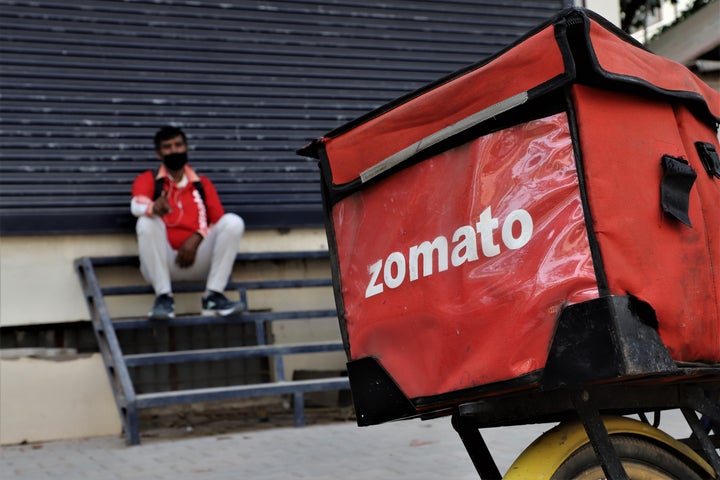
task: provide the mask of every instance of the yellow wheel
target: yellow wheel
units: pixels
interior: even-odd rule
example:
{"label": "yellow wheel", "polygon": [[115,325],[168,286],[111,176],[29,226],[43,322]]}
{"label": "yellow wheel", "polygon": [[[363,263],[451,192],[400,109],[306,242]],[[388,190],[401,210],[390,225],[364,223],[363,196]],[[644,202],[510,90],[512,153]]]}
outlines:
{"label": "yellow wheel", "polygon": [[[603,421],[613,444],[630,479],[635,480],[691,480],[715,478],[712,468],[690,448],[661,431],[649,425],[629,418],[613,416],[604,416]],[[505,475],[504,480],[596,480],[605,478],[582,424],[578,421],[562,423],[535,440],[516,460]]]}
{"label": "yellow wheel", "polygon": [[[615,435],[610,437],[613,445],[630,480],[703,480],[700,476],[687,464],[664,449],[640,438],[619,435]],[[605,478],[591,445],[586,444],[567,458],[552,476],[550,480],[596,480]]]}

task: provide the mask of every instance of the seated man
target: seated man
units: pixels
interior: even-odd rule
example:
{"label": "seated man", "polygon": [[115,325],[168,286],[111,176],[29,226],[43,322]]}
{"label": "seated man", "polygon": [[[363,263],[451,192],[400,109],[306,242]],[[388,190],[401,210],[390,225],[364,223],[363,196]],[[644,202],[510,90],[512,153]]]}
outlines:
{"label": "seated man", "polygon": [[245,228],[242,218],[235,214],[225,212],[215,188],[210,179],[198,174],[188,165],[187,142],[184,132],[179,128],[165,127],[155,134],[155,152],[161,164],[157,171],[148,170],[137,176],[132,187],[131,211],[138,219],[136,224],[141,274],[154,288],[156,299],[149,317],[153,319],[165,319],[174,317],[174,303],[170,281],[206,280],[206,290],[201,302],[203,315],[230,315],[244,309],[242,302],[232,302],[223,295],[231,274],[239,243]]}

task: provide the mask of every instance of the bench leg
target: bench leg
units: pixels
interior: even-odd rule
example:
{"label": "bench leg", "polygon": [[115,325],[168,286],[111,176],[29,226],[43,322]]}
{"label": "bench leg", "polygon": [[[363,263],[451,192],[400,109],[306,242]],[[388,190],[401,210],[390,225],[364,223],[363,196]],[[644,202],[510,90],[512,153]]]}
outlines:
{"label": "bench leg", "polygon": [[302,392],[297,392],[293,394],[294,406],[294,419],[296,427],[301,427],[305,425],[304,410],[304,396]]}

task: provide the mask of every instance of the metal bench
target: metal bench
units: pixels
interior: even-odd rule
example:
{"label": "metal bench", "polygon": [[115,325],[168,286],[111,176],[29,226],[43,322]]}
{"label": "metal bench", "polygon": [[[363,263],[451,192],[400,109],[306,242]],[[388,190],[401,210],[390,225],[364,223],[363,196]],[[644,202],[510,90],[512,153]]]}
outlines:
{"label": "metal bench", "polygon": [[[286,311],[248,311],[232,317],[207,317],[195,315],[183,315],[160,323],[143,318],[111,318],[105,297],[152,294],[152,288],[148,285],[101,286],[96,271],[104,267],[138,266],[138,258],[134,256],[82,257],[74,261],[90,314],[99,349],[102,355],[120,416],[127,444],[133,445],[140,444],[139,417],[138,410],[175,404],[278,395],[292,395],[295,426],[304,426],[305,393],[350,389],[347,376],[334,376],[327,378],[292,380],[285,379],[283,355],[343,351],[342,341],[319,341],[285,344],[267,343],[267,326],[274,321],[281,321],[338,317],[335,309],[294,310]],[[130,371],[133,367],[228,360],[245,358],[271,358],[274,368],[274,378],[266,382],[206,388],[195,388],[143,393],[137,393]],[[254,324],[256,344],[233,347],[126,354],[116,332],[126,330],[182,327],[197,325],[215,325],[229,322]],[[227,290],[237,290],[247,306],[247,291],[270,289],[292,289],[329,286],[333,283],[328,273],[326,278],[309,278],[243,281],[229,282]],[[328,259],[328,252],[324,251],[243,253],[237,255],[236,263]],[[201,292],[205,286],[198,283],[180,283],[173,286],[174,293]]]}

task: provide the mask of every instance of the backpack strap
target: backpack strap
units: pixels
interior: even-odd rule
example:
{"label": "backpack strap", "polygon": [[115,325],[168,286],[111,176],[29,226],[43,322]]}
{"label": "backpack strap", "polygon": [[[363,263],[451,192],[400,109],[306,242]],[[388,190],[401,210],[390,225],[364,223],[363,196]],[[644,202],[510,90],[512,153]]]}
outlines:
{"label": "backpack strap", "polygon": [[207,211],[207,205],[205,191],[201,181],[198,180],[194,182],[193,181],[193,185],[200,195],[202,199],[206,209]]}
{"label": "backpack strap", "polygon": [[158,198],[160,197],[164,185],[165,179],[164,177],[157,177],[157,171],[155,175],[154,191],[152,199],[154,201]]}
{"label": "backpack strap", "polygon": [[[165,180],[165,177],[157,177],[158,173],[156,170],[155,175],[155,180],[153,198],[152,196],[153,201],[154,201],[161,196]],[[207,204],[205,191],[201,181],[197,179],[197,181],[192,182],[194,187],[199,193],[207,211]]]}

